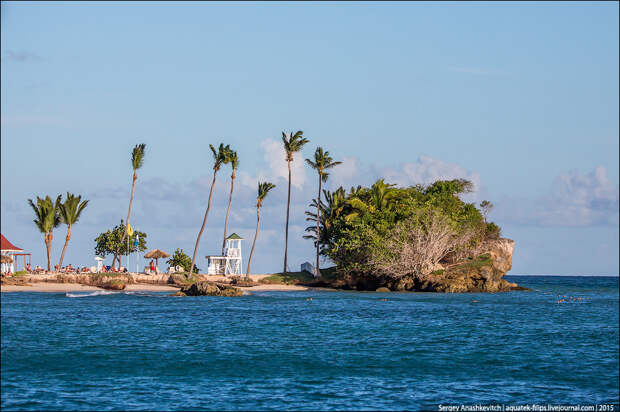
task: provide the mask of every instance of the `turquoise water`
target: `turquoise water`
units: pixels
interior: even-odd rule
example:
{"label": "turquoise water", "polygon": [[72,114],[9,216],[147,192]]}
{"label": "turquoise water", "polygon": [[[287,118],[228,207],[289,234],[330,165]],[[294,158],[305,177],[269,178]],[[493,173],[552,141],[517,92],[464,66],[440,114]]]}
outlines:
{"label": "turquoise water", "polygon": [[[618,278],[576,277],[506,277],[537,291],[490,294],[369,293],[353,292],[262,292],[239,298],[196,297],[177,298],[155,293],[115,293],[98,295],[47,293],[2,293],[1,405],[4,410],[74,409],[109,410],[132,409],[178,410],[197,409],[436,409],[438,404],[460,403],[550,403],[573,404],[617,403],[619,379]],[[559,294],[567,296],[568,303],[557,303]]]}

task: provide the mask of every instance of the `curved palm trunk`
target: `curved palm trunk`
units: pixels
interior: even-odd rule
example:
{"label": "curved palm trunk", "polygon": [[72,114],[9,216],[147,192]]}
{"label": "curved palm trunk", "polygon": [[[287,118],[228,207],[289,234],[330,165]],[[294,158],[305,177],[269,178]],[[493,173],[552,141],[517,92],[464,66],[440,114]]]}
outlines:
{"label": "curved palm trunk", "polygon": [[230,210],[233,191],[234,187],[235,173],[234,168],[231,177],[231,185],[229,197],[228,206],[226,214],[224,230],[224,236],[222,244],[222,255],[224,255],[224,251],[225,247],[227,231],[227,226],[229,218],[229,214]]}
{"label": "curved palm trunk", "polygon": [[71,227],[69,224],[67,228],[67,233],[65,242],[61,255],[59,263],[59,266],[62,266],[63,261],[66,249],[69,241],[71,237]]}
{"label": "curved palm trunk", "polygon": [[[134,169],[134,172],[132,182],[132,187],[129,204],[127,218],[125,223],[127,228],[129,224],[130,214],[131,212],[133,199],[135,191],[135,182],[137,179],[137,173]],[[127,231],[125,230],[121,239],[121,244],[122,244],[126,237],[127,233]],[[120,256],[118,260],[119,264],[119,269],[120,271],[121,261]]]}
{"label": "curved palm trunk", "polygon": [[288,195],[287,202],[286,223],[285,236],[286,240],[285,243],[285,247],[284,264],[283,273],[287,273],[287,260],[288,248],[289,216],[290,205],[291,183],[291,165],[290,161],[286,161],[288,162]]}
{"label": "curved palm trunk", "polygon": [[209,195],[207,208],[204,217],[203,222],[196,241],[195,246],[194,253],[193,251],[192,261],[188,278],[192,276],[197,252],[201,237],[205,227],[211,204],[212,197],[214,185],[216,180],[216,176],[217,172],[214,170],[213,178],[211,186]]}
{"label": "curved palm trunk", "polygon": [[51,230],[50,232],[46,233],[45,236],[45,240],[47,256],[47,270],[51,272],[51,244],[53,237]]}
{"label": "curved palm trunk", "polygon": [[259,229],[260,214],[259,213],[260,208],[261,207],[257,206],[257,221],[255,235],[252,246],[248,261],[246,276],[250,275],[250,267],[252,258],[254,251],[258,233]]}
{"label": "curved palm trunk", "polygon": [[317,208],[317,227],[316,234],[317,238],[316,247],[316,275],[320,280],[321,275],[319,267],[319,252],[320,230],[320,209],[321,197],[321,193],[322,181],[320,173],[319,175],[319,184]]}

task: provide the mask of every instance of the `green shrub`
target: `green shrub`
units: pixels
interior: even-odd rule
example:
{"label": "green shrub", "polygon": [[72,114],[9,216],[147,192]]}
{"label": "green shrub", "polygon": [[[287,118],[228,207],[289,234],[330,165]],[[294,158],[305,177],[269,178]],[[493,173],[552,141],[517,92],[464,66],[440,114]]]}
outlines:
{"label": "green shrub", "polygon": [[486,224],[485,233],[485,238],[487,239],[496,240],[494,239],[499,239],[501,235],[501,229],[499,226],[492,222]]}
{"label": "green shrub", "polygon": [[268,284],[283,284],[292,285],[307,282],[311,282],[315,279],[312,275],[306,272],[289,272],[285,274],[279,273],[273,274],[260,280],[259,283]]}
{"label": "green shrub", "polygon": [[[182,249],[177,248],[171,257],[167,261],[168,265],[172,267],[180,266],[186,271],[190,270],[192,260],[189,256],[184,253]],[[194,273],[199,273],[200,270],[195,264],[194,269]]]}

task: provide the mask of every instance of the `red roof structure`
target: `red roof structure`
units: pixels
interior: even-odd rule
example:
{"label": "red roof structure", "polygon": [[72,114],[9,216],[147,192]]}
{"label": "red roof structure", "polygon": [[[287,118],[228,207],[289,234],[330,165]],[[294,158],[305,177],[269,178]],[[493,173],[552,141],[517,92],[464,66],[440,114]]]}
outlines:
{"label": "red roof structure", "polygon": [[18,247],[17,247],[11,243],[0,233],[0,250],[2,251],[6,251],[23,252],[23,250]]}

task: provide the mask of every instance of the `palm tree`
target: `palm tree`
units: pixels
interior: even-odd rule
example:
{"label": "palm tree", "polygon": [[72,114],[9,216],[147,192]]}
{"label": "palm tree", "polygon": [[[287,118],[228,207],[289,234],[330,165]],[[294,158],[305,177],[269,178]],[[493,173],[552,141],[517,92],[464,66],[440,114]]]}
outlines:
{"label": "palm tree", "polygon": [[288,238],[289,217],[290,205],[291,183],[291,163],[293,160],[293,154],[300,151],[309,140],[303,137],[303,131],[299,130],[294,134],[291,133],[287,136],[286,132],[282,132],[282,140],[286,155],[286,160],[288,164],[288,189],[287,206],[286,219],[285,236],[286,238],[285,245],[284,264],[283,273],[287,273]]}
{"label": "palm tree", "polygon": [[330,157],[328,151],[324,151],[322,147],[317,147],[314,156],[314,162],[310,159],[306,159],[306,163],[318,172],[319,181],[317,201],[316,207],[317,211],[316,234],[317,241],[316,242],[316,274],[319,279],[321,276],[319,266],[319,247],[321,236],[320,236],[321,204],[321,196],[322,182],[326,182],[329,175],[326,171],[342,163],[339,161],[333,161],[332,157]]}
{"label": "palm tree", "polygon": [[67,197],[64,203],[59,203],[59,213],[61,222],[67,225],[67,233],[65,242],[58,266],[62,266],[63,261],[67,245],[71,237],[71,226],[76,223],[89,201],[87,200],[81,202],[81,196],[76,196],[68,192],[67,193]]}
{"label": "palm tree", "polygon": [[356,217],[361,213],[387,210],[391,208],[394,192],[394,185],[385,183],[384,179],[380,179],[373,184],[369,191],[359,187],[357,189],[351,188],[348,202],[354,211],[354,212],[349,215],[350,220]]}
{"label": "palm tree", "polygon": [[232,168],[231,183],[229,199],[228,204],[225,221],[223,242],[222,245],[222,255],[224,255],[224,251],[226,240],[227,231],[227,227],[229,216],[233,191],[234,188],[235,172],[238,167],[239,162],[238,160],[238,156],[236,151],[230,150],[228,154],[228,158],[227,159],[229,163],[231,163]]}
{"label": "palm tree", "polygon": [[258,191],[256,207],[257,207],[257,222],[255,235],[252,246],[248,261],[246,276],[250,274],[250,267],[253,254],[259,229],[260,213],[260,209],[262,206],[262,202],[267,195],[269,191],[275,187],[275,185],[269,182],[258,182]]}
{"label": "palm tree", "polygon": [[494,206],[490,201],[486,200],[485,200],[480,203],[480,206],[483,212],[484,222],[487,223],[487,219],[488,215],[493,208]]}
{"label": "palm tree", "polygon": [[62,222],[59,215],[59,205],[61,201],[61,195],[59,195],[54,203],[48,195],[43,200],[37,196],[37,201],[36,205],[31,199],[27,200],[35,213],[36,217],[33,221],[37,227],[44,236],[44,241],[46,246],[47,258],[47,270],[51,272],[51,245],[53,238],[52,230]]}
{"label": "palm tree", "polygon": [[[132,204],[135,191],[135,183],[138,177],[137,170],[141,168],[143,164],[146,144],[138,144],[133,148],[131,158],[131,162],[133,170],[132,187],[126,222],[127,227],[129,227],[131,208],[132,210]],[[128,231],[125,231],[121,239],[121,244],[125,239]],[[119,270],[121,263],[119,258]]]}
{"label": "palm tree", "polygon": [[[333,192],[323,189],[323,195],[325,202],[321,201],[320,207],[321,211],[319,223],[320,223],[320,237],[318,241],[322,248],[330,247],[332,238],[330,233],[336,220],[342,216],[348,221],[350,219],[346,209],[349,206],[346,200],[346,194],[344,189],[341,187]],[[304,230],[309,233],[303,236],[304,239],[311,239],[317,243],[317,213],[310,210],[305,212],[307,216],[306,221],[314,222]],[[316,208],[317,199],[313,199],[310,205],[311,208]]]}
{"label": "palm tree", "polygon": [[229,145],[224,146],[221,142],[217,151],[211,143],[209,146],[212,152],[214,160],[213,173],[213,177],[209,195],[207,209],[206,209],[202,225],[196,240],[195,247],[192,258],[192,261],[189,273],[188,278],[192,277],[197,252],[201,237],[205,227],[210,209],[214,185],[215,185],[217,172],[218,172],[222,165],[229,162],[229,157],[230,149]]}

